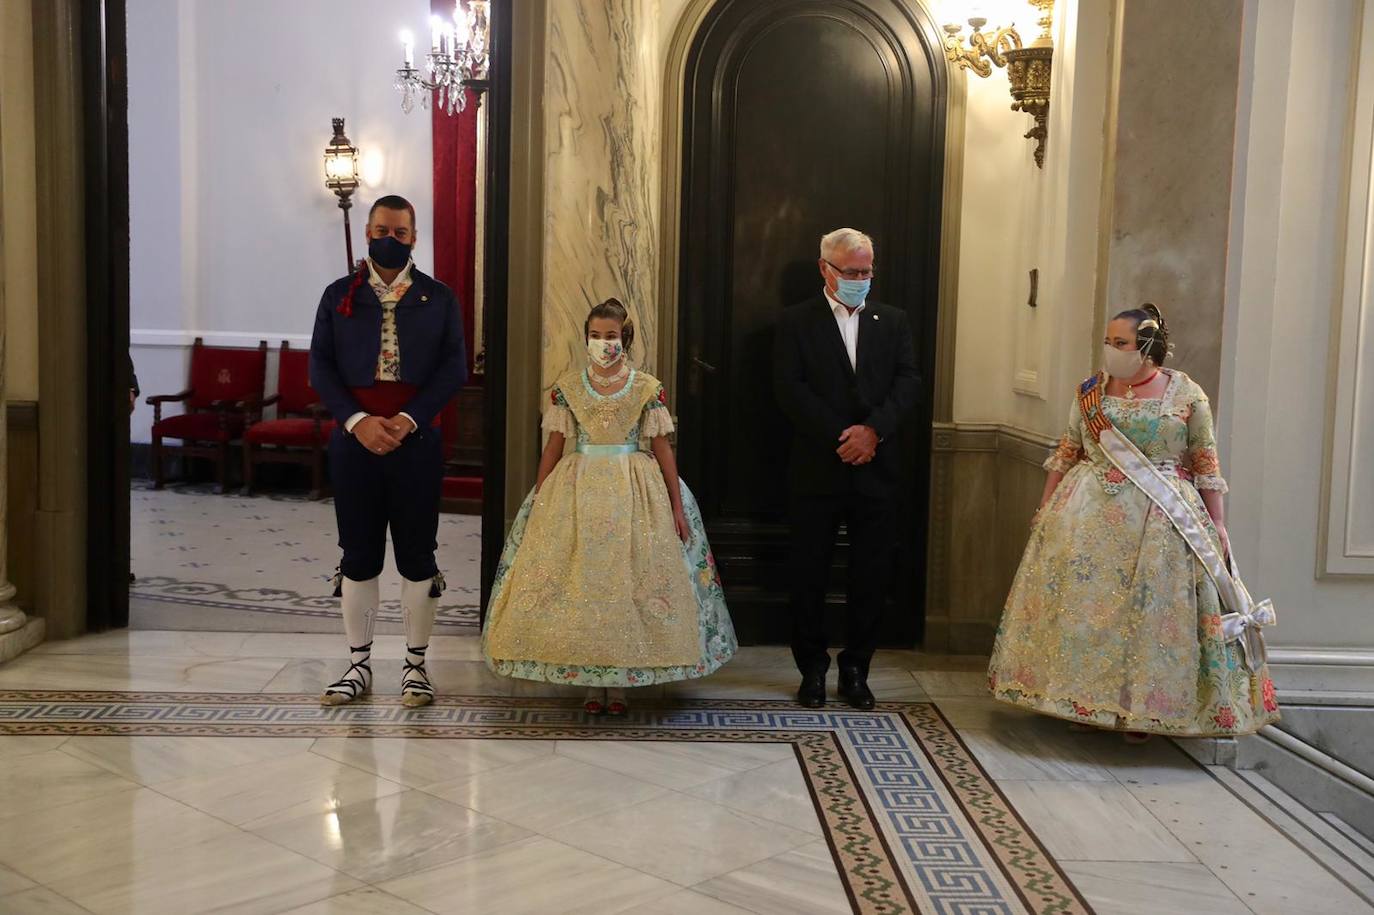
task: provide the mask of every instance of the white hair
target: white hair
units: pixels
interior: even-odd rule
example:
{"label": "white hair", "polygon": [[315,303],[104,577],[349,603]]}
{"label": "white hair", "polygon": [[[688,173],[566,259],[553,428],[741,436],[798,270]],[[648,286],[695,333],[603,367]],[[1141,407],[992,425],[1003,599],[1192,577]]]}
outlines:
{"label": "white hair", "polygon": [[868,235],[856,229],[850,228],[839,228],[823,235],[820,241],[820,255],[822,259],[830,260],[841,254],[857,251],[863,251],[874,252],[873,241]]}

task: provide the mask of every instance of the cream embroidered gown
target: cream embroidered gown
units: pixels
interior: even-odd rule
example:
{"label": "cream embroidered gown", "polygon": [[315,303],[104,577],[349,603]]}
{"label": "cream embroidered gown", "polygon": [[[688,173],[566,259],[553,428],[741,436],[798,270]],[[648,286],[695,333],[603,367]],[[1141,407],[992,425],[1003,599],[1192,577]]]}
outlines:
{"label": "cream embroidered gown", "polygon": [[560,461],[537,494],[531,493],[518,513],[498,568],[483,630],[483,653],[493,671],[506,676],[588,686],[637,686],[700,677],[713,672],[734,655],[737,643],[697,504],[684,481],[680,491],[692,539],[685,546],[676,531],[669,494],[657,461],[647,450],[648,441],[674,430],[661,384],[650,375],[633,371],[621,391],[607,396],[594,391],[584,371],[565,376],[552,390],[552,403],[544,417],[545,430],[563,433],[578,449]]}
{"label": "cream embroidered gown", "polygon": [[[1103,727],[1186,736],[1247,734],[1278,718],[1278,706],[1266,668],[1251,675],[1237,647],[1222,641],[1221,604],[1215,585],[1166,516],[1108,460],[1090,434],[1086,437],[1076,401],[1066,435],[1045,468],[1066,474],[1034,526],[1005,607],[988,675],[995,698],[1046,714]],[[1110,421],[1170,478],[1180,496],[1208,518],[1198,490],[1226,491],[1217,460],[1211,413],[1205,392],[1184,373],[1165,369],[1170,380],[1161,399],[1104,398],[1103,408]]]}

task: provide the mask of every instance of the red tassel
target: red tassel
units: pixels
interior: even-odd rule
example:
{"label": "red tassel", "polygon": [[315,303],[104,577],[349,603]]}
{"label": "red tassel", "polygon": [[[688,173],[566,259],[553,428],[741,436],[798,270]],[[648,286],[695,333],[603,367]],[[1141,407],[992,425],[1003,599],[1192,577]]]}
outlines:
{"label": "red tassel", "polygon": [[355,292],[361,285],[367,274],[367,268],[366,261],[362,259],[349,287],[335,311],[344,317],[351,317],[353,311],[352,303]]}

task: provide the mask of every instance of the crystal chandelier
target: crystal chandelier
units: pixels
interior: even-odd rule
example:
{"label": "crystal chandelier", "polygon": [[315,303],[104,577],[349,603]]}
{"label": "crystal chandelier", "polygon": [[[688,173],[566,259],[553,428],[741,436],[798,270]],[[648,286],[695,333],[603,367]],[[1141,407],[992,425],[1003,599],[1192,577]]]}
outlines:
{"label": "crystal chandelier", "polygon": [[432,94],[437,93],[435,103],[438,109],[451,115],[466,110],[466,87],[485,88],[489,70],[488,0],[468,0],[465,11],[463,0],[455,0],[453,21],[446,22],[438,16],[431,17],[430,27],[430,49],[426,56],[425,75],[414,64],[414,35],[406,30],[401,35],[404,53],[404,65],[396,71],[395,87],[402,95],[401,109],[407,113],[412,111],[418,98],[421,106],[428,108]]}

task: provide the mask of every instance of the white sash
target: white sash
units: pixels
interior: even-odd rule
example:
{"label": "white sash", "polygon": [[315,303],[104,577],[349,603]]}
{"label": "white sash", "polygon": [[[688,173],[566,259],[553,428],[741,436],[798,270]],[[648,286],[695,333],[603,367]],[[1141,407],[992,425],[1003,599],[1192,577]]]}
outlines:
{"label": "white sash", "polygon": [[1098,441],[1109,460],[1138,487],[1164,512],[1213,580],[1227,613],[1222,616],[1223,637],[1228,642],[1238,642],[1248,670],[1255,673],[1266,661],[1267,656],[1260,628],[1276,623],[1276,613],[1271,600],[1255,602],[1240,578],[1233,555],[1224,558],[1208,533],[1206,523],[1195,507],[1181,497],[1155,464],[1148,459],[1131,440],[1113,425],[1108,425],[1099,432]]}

